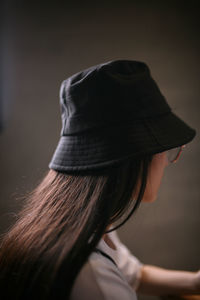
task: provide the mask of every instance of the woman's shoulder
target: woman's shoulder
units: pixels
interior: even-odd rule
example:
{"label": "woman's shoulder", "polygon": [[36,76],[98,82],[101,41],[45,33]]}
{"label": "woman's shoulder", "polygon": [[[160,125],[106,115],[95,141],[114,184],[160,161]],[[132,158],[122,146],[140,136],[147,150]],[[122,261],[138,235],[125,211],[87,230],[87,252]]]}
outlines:
{"label": "woman's shoulder", "polygon": [[71,296],[70,300],[94,300],[92,299],[99,300],[122,300],[120,299],[129,300],[136,300],[137,298],[135,293],[126,280],[123,275],[112,260],[98,252],[93,252],[90,256],[87,262],[83,267],[77,277],[73,287]]}

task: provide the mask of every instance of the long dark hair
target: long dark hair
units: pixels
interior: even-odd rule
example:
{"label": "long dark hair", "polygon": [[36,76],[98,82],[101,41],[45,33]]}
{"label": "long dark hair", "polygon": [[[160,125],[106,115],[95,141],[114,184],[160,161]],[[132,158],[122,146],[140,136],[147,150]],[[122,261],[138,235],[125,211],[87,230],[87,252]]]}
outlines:
{"label": "long dark hair", "polygon": [[[152,156],[147,156],[136,159],[129,159],[118,165],[100,171],[96,171],[86,174],[67,174],[49,170],[39,185],[29,194],[14,226],[3,236],[0,251],[0,293],[6,295],[6,299],[64,299],[68,299],[74,282],[77,275],[91,253],[95,248],[109,225],[118,222],[114,229],[119,227],[127,221],[139,205],[145,189],[147,179],[148,169]],[[140,189],[136,200],[134,194],[140,178]]]}

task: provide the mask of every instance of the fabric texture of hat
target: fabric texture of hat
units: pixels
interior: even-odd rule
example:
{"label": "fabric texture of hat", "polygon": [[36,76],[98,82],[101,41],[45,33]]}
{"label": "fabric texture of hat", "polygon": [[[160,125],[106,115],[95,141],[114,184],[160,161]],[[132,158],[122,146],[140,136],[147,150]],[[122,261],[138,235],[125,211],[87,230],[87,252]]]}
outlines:
{"label": "fabric texture of hat", "polygon": [[195,130],[190,127],[176,115],[172,111],[151,75],[148,66],[142,62],[130,60],[117,60],[100,64],[78,72],[62,82],[60,93],[60,102],[62,122],[61,136],[49,166],[49,168],[59,171],[75,171],[99,169],[107,166],[116,164],[129,157],[157,153],[186,144],[194,138],[195,134]]}

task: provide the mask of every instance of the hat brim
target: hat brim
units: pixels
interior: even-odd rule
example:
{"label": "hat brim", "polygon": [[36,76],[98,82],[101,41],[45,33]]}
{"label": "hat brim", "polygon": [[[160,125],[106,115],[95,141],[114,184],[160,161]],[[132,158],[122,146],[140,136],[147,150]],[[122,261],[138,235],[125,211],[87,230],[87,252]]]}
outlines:
{"label": "hat brim", "polygon": [[109,125],[102,128],[76,135],[61,136],[53,157],[49,165],[49,168],[54,170],[68,172],[100,169],[117,164],[130,157],[138,156],[142,156],[146,154],[154,154],[168,150],[188,143],[194,138],[196,131],[189,126],[177,116],[174,113],[170,112],[169,113],[155,117],[150,118],[140,121],[136,121],[122,125],[118,124]]}

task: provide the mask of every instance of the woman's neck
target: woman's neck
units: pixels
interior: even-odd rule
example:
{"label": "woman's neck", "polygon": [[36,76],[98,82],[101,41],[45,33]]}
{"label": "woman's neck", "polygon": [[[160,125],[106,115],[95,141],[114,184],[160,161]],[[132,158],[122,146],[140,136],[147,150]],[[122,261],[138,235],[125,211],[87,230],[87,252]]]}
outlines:
{"label": "woman's neck", "polygon": [[103,237],[102,237],[105,242],[111,249],[116,250],[116,246],[115,245],[112,241],[108,235],[109,234],[104,234]]}

